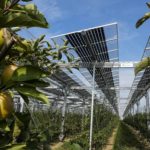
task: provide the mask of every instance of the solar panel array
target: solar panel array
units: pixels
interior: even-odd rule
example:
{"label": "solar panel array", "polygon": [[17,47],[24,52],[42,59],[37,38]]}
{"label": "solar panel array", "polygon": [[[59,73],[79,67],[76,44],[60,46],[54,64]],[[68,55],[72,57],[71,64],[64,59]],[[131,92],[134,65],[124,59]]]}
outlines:
{"label": "solar panel array", "polygon": [[[63,44],[63,40],[68,40],[69,44],[69,46],[73,49],[69,52],[77,59],[79,58],[81,62],[85,63],[86,62],[90,63],[97,62],[104,62],[119,61],[118,42],[118,36],[117,25],[118,24],[114,23],[112,24],[98,27],[80,31],[70,33],[62,35],[55,37],[51,38],[59,44],[59,45]],[[101,89],[101,90],[110,103],[113,107],[116,112],[118,112],[117,99],[119,94],[118,91],[112,90],[110,90],[110,88],[119,86],[119,69],[117,68],[96,68],[95,74],[95,78],[96,86]],[[66,83],[70,86],[83,86],[77,83],[76,79],[70,78],[66,72],[62,70],[62,72],[56,76],[54,77],[53,75],[52,79],[56,80],[58,82],[63,81],[59,84],[61,84],[65,81],[64,85]],[[93,72],[93,68],[89,67],[85,68],[80,68],[79,70],[80,72],[91,85],[92,87],[91,79],[92,81]],[[84,97],[89,97],[91,92],[88,90],[84,89],[82,90],[73,90],[77,93]]]}
{"label": "solar panel array", "polygon": [[[133,89],[135,90],[131,90],[129,96],[129,103],[126,108],[124,114],[125,115],[133,105],[134,104],[142,98],[146,92],[150,87],[150,68],[148,68],[138,73],[134,80],[132,85],[132,89]],[[150,57],[150,36],[146,45],[142,59],[147,58],[145,57]],[[143,89],[144,90],[139,90],[139,89]]]}

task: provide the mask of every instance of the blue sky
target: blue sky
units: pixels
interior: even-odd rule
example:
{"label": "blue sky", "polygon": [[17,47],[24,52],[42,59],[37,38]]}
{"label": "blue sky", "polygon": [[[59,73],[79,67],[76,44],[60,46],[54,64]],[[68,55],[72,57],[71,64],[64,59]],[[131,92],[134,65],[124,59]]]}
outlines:
{"label": "blue sky", "polygon": [[148,1],[144,0],[116,0],[60,0],[32,0],[38,7],[40,11],[44,13],[50,25],[50,29],[29,29],[35,35],[46,34],[48,38],[51,36],[83,29],[110,23],[113,22],[118,22],[119,32],[119,43],[120,59],[121,61],[132,60],[140,60],[149,35],[149,31],[150,21],[147,22],[142,26],[138,29],[135,28],[135,24],[138,19],[145,13],[149,11],[145,3]]}

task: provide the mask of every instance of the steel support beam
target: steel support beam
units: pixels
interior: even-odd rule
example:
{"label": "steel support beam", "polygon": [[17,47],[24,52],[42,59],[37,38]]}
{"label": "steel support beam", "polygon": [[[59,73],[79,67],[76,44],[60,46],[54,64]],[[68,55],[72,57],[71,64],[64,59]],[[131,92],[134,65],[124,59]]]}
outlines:
{"label": "steel support beam", "polygon": [[62,110],[62,117],[61,128],[61,132],[59,136],[59,140],[62,141],[63,141],[65,136],[64,133],[65,117],[67,104],[67,87],[65,87],[64,92],[64,102]]}
{"label": "steel support beam", "polygon": [[92,144],[93,130],[93,118],[94,108],[94,104],[95,90],[95,69],[96,69],[94,64],[93,69],[93,79],[92,92],[91,106],[91,113],[90,126],[90,135],[89,146],[89,150],[92,150]]}
{"label": "steel support beam", "polygon": [[80,62],[76,63],[78,62],[74,63],[75,62],[71,63],[58,63],[59,67],[64,68],[71,67],[75,67],[77,66],[81,68],[93,68],[94,65],[96,68],[134,68],[138,62],[139,61],[129,61],[119,62],[115,61],[113,62],[91,62],[93,63],[89,62]]}
{"label": "steel support beam", "polygon": [[124,112],[123,116],[125,117],[127,113],[131,107],[133,103],[135,103],[141,99],[145,94],[145,92],[149,89],[150,85],[149,83],[145,88],[145,89],[142,90],[140,96],[139,96],[135,99],[131,99],[128,104]]}
{"label": "steel support beam", "polygon": [[[96,91],[101,90],[138,90],[142,91],[146,89],[145,88],[141,88],[127,87],[107,87],[101,88],[95,87],[95,90],[98,90]],[[70,90],[81,90],[85,89],[89,90],[93,88],[92,87],[80,86],[72,86],[71,85]],[[44,89],[48,89],[46,90],[51,89],[62,89],[60,87],[56,86],[51,86],[50,87],[42,88]]]}

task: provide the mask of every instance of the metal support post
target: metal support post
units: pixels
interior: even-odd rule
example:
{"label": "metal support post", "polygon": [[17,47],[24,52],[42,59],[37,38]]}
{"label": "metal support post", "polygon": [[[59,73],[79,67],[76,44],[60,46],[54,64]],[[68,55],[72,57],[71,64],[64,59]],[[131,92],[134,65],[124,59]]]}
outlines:
{"label": "metal support post", "polygon": [[134,115],[134,105],[133,103],[132,111],[133,117]]}
{"label": "metal support post", "polygon": [[146,108],[147,122],[147,126],[149,130],[150,128],[150,108],[149,99],[149,95],[148,90],[145,95],[146,103]]}
{"label": "metal support post", "polygon": [[59,136],[59,140],[62,141],[63,141],[65,136],[64,133],[65,117],[67,104],[67,88],[65,88],[64,95],[64,103],[62,109],[62,117],[61,128],[61,132]]}
{"label": "metal support post", "polygon": [[104,96],[102,104],[104,105],[106,101],[106,98]]}
{"label": "metal support post", "polygon": [[90,137],[89,146],[89,150],[92,150],[92,141],[93,127],[93,115],[94,107],[94,103],[95,89],[95,64],[93,67],[93,83],[92,87],[93,85],[92,89],[92,93],[91,106],[91,113],[90,126]]}
{"label": "metal support post", "polygon": [[134,114],[134,104],[133,104],[132,108],[132,112],[133,122],[135,120],[134,117],[135,117]]}
{"label": "metal support post", "polygon": [[84,130],[85,118],[85,99],[83,97],[83,102],[82,115],[82,132]]}
{"label": "metal support post", "polygon": [[131,112],[129,112],[132,117],[132,110],[131,106],[129,111]]}
{"label": "metal support post", "polygon": [[137,106],[137,115],[139,112],[139,102],[138,100],[136,104]]}
{"label": "metal support post", "polygon": [[23,112],[24,104],[24,99],[23,101],[22,97],[20,97],[20,112]]}

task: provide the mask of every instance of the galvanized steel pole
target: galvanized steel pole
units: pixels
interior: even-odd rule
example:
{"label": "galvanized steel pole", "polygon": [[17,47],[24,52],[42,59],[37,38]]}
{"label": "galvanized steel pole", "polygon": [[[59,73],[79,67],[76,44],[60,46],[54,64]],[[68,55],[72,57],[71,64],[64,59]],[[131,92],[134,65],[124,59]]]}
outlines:
{"label": "galvanized steel pole", "polygon": [[20,108],[20,112],[23,112],[24,106],[24,101],[22,97],[20,97],[20,101],[21,107]]}
{"label": "galvanized steel pole", "polygon": [[95,64],[93,67],[93,81],[92,90],[92,94],[91,107],[91,115],[90,128],[90,137],[89,146],[89,150],[92,150],[92,142],[93,128],[93,115],[94,107],[94,103],[95,89]]}
{"label": "galvanized steel pole", "polygon": [[82,113],[82,131],[84,131],[85,118],[85,98],[83,98],[83,102],[82,106],[83,104]]}
{"label": "galvanized steel pole", "polygon": [[64,93],[64,102],[62,110],[62,116],[61,129],[61,134],[59,136],[59,140],[62,141],[63,141],[64,137],[65,137],[64,132],[65,118],[66,111],[67,101],[67,88],[66,86]]}
{"label": "galvanized steel pole", "polygon": [[136,104],[137,106],[137,112],[136,112],[138,115],[139,111],[139,102],[138,100]]}

